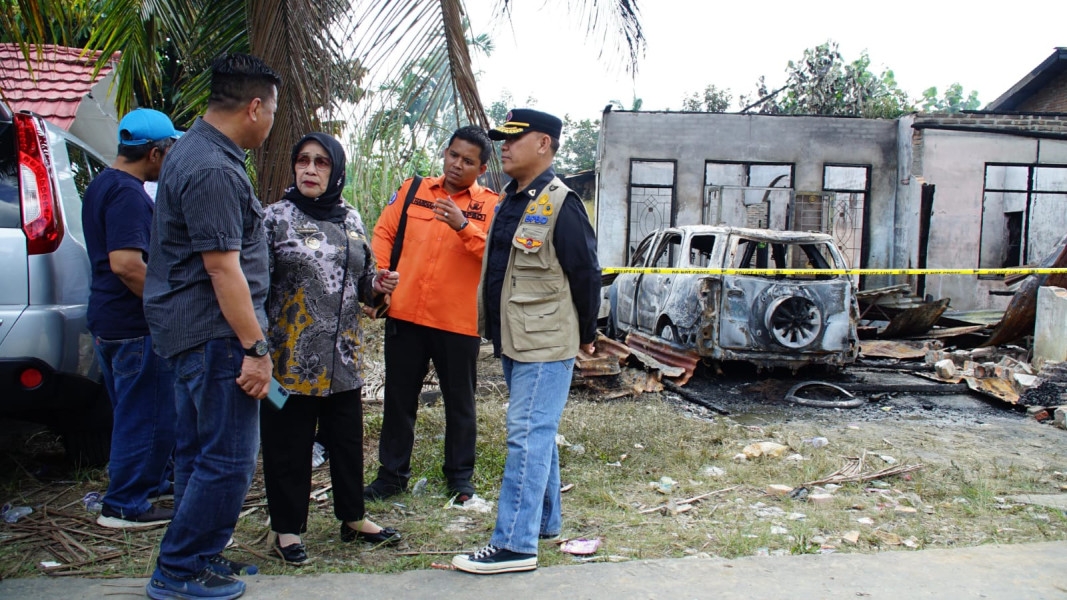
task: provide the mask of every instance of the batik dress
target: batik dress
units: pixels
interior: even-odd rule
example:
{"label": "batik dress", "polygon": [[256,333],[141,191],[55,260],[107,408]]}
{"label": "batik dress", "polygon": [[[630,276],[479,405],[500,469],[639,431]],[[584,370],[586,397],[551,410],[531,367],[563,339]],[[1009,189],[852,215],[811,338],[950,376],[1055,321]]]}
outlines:
{"label": "batik dress", "polygon": [[349,209],[344,224],[313,219],[288,200],[282,200],[266,208],[264,223],[271,259],[271,286],[267,304],[268,336],[277,380],[292,393],[311,396],[325,396],[362,387],[363,334],[360,323],[362,314],[360,302],[373,306],[375,298],[372,285],[376,270],[375,259],[366,238],[363,222],[355,209]]}

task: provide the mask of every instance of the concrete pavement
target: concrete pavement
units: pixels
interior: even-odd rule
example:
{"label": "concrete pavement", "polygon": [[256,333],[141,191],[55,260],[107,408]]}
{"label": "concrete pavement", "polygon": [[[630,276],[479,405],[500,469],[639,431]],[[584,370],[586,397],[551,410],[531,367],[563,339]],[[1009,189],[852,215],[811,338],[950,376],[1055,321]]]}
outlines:
{"label": "concrete pavement", "polygon": [[[898,551],[873,554],[842,554],[722,559],[676,559],[587,564],[546,568],[528,573],[482,576],[435,570],[373,575],[355,573],[308,576],[254,576],[244,578],[249,587],[245,599],[481,599],[525,600],[534,598],[589,599],[597,600],[714,598],[718,600],[788,599],[795,600],[851,599],[892,600],[934,598],[941,600],[985,598],[994,599],[1067,600],[1067,541],[1030,544],[994,545],[947,550]],[[145,579],[40,578],[0,581],[0,599],[101,598],[144,597]]]}

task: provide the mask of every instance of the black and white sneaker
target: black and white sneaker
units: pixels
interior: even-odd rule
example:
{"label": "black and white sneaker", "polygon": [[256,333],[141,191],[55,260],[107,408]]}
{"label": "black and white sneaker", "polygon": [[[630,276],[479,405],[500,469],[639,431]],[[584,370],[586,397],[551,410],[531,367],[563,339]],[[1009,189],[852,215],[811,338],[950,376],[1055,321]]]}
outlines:
{"label": "black and white sneaker", "polygon": [[537,568],[537,554],[519,553],[497,547],[490,544],[472,554],[466,555],[460,555],[453,558],[452,565],[456,568],[463,571],[476,574],[492,574],[533,570]]}
{"label": "black and white sneaker", "polygon": [[173,517],[174,511],[153,506],[146,511],[138,515],[128,517],[109,507],[105,503],[96,521],[99,526],[118,529],[154,527],[168,523]]}

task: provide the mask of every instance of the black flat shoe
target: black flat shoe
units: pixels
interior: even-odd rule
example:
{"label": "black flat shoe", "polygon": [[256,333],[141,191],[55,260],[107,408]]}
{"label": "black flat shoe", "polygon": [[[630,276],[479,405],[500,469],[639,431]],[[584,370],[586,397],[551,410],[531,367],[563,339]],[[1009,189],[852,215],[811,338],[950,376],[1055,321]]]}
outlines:
{"label": "black flat shoe", "polygon": [[274,548],[276,553],[288,564],[297,565],[305,564],[310,560],[306,551],[306,546],[302,543],[295,543],[282,547],[276,537]]}
{"label": "black flat shoe", "polygon": [[377,545],[394,545],[400,542],[402,538],[400,532],[394,528],[388,527],[383,527],[378,533],[365,533],[351,528],[346,523],[342,522],[340,530],[340,537],[343,542],[351,542],[358,539],[364,541]]}

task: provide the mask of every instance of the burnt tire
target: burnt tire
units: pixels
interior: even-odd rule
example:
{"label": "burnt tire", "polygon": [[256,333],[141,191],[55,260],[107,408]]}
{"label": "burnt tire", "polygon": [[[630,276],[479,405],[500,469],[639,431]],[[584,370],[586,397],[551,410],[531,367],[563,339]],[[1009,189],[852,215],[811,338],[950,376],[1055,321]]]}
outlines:
{"label": "burnt tire", "polygon": [[779,345],[792,349],[800,349],[808,346],[817,340],[822,331],[822,312],[811,299],[801,296],[786,296],[775,300],[768,305],[765,314],[765,325],[773,340]]}

